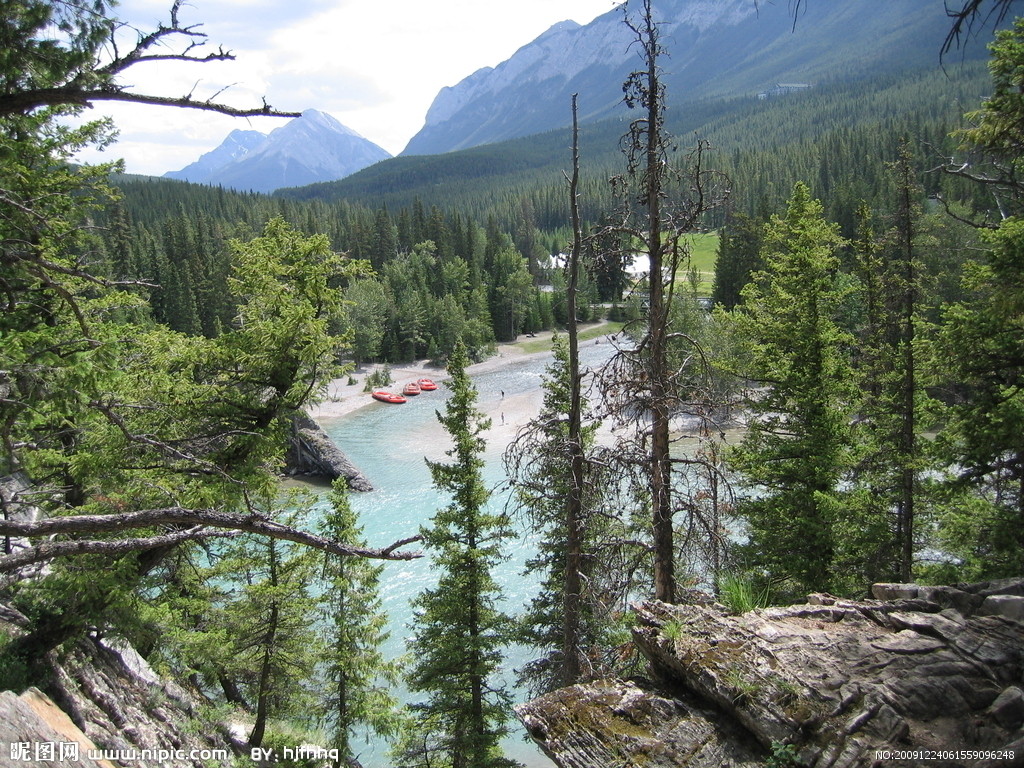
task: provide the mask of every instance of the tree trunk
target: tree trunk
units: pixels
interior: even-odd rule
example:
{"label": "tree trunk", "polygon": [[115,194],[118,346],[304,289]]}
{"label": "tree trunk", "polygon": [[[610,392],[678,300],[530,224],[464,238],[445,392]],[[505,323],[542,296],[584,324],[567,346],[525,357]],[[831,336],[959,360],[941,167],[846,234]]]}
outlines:
{"label": "tree trunk", "polygon": [[657,62],[658,36],[649,1],[645,6],[644,30],[647,70],[646,166],[645,175],[648,221],[647,246],[650,260],[649,289],[650,378],[651,444],[649,463],[654,553],[654,598],[673,603],[675,588],[673,526],[669,425],[669,380],[667,360],[667,311],[664,288],[663,261],[665,247],[662,241],[661,201],[663,172],[660,152],[661,142],[661,94]]}
{"label": "tree trunk", "polygon": [[569,262],[569,275],[567,287],[568,343],[570,390],[568,437],[571,476],[566,502],[566,546],[563,603],[563,660],[562,679],[565,686],[575,684],[581,677],[580,625],[582,593],[582,497],[584,465],[581,418],[581,401],[577,317],[577,295],[579,268],[582,246],[582,235],[578,197],[579,161],[577,98],[576,93],[572,97],[573,140],[573,169],[570,184],[570,198],[573,232],[573,244]]}
{"label": "tree trunk", "polygon": [[[264,737],[269,711],[269,705],[272,683],[271,678],[280,611],[276,593],[271,601],[268,623],[263,642],[263,655],[260,673],[255,721],[249,740],[250,747],[259,747]],[[269,582],[272,589],[276,589],[278,582],[276,551],[276,542],[269,540]]]}
{"label": "tree trunk", "polygon": [[900,149],[900,216],[903,220],[900,233],[903,255],[903,282],[901,294],[899,341],[902,348],[900,392],[901,415],[899,441],[900,453],[900,486],[898,507],[900,542],[900,579],[905,582],[912,582],[913,572],[915,500],[917,484],[916,387],[914,343],[915,339],[916,287],[917,274],[915,269],[913,201],[911,195],[913,180],[908,147],[904,144]]}

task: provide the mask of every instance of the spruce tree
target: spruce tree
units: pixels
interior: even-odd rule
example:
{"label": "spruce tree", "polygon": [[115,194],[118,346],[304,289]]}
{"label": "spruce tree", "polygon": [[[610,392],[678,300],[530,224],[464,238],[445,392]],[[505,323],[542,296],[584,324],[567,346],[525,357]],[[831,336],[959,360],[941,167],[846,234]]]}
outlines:
{"label": "spruce tree", "polygon": [[[554,338],[554,358],[543,381],[543,404],[539,414],[509,447],[504,458],[516,495],[515,499],[531,529],[538,534],[538,553],[526,563],[526,574],[542,574],[538,594],[532,598],[520,622],[521,641],[541,652],[519,672],[521,680],[537,695],[577,682],[593,673],[588,652],[598,645],[603,620],[600,606],[607,595],[595,594],[593,573],[595,537],[593,509],[601,488],[593,464],[586,461],[596,427],[582,412],[577,425],[579,448],[573,447],[571,408],[572,389],[569,350],[562,336]],[[573,458],[579,453],[578,480],[573,475]]]}
{"label": "spruce tree", "polygon": [[835,319],[846,291],[837,284],[837,250],[843,243],[836,225],[824,221],[821,203],[812,199],[805,184],[796,184],[785,218],[775,216],[765,229],[763,256],[766,266],[743,291],[744,302],[735,314],[748,362],[742,374],[754,384],[745,404],[751,416],[748,433],[731,454],[731,463],[751,492],[738,509],[748,526],[750,564],[764,568],[773,577],[788,580],[798,593],[807,590],[826,590],[832,588],[836,521],[841,507],[838,485],[849,462],[849,424],[852,377],[846,351],[852,340]]}
{"label": "spruce tree", "polygon": [[[355,758],[351,742],[360,727],[365,727],[383,737],[393,736],[398,724],[397,701],[389,689],[398,679],[398,665],[384,658],[380,648],[390,635],[386,628],[388,620],[382,609],[379,587],[383,566],[364,559],[325,554],[322,573],[324,588],[321,606],[328,628],[325,656],[325,680],[326,720],[330,727],[332,748],[338,748],[343,761]],[[320,526],[320,533],[326,537],[354,546],[365,546],[357,516],[349,504],[346,484],[343,478],[334,483],[329,499],[330,506]]]}
{"label": "spruce tree", "polygon": [[712,298],[714,303],[722,305],[725,309],[732,310],[741,300],[741,290],[749,282],[751,273],[761,268],[760,252],[763,223],[741,213],[730,215],[720,234],[718,254],[715,263],[714,284]]}
{"label": "spruce tree", "polygon": [[261,746],[273,718],[299,718],[309,713],[312,699],[300,683],[312,678],[321,647],[316,630],[309,618],[315,611],[316,601],[309,588],[314,576],[315,558],[312,550],[290,543],[268,538],[242,541],[219,566],[220,573],[243,583],[237,594],[220,614],[230,635],[230,657],[226,671],[237,683],[254,717],[247,744],[252,747]]}
{"label": "spruce tree", "polygon": [[1024,218],[1021,214],[1024,186],[1019,182],[1024,152],[1024,96],[1019,89],[1024,58],[1024,19],[1017,19],[1012,29],[1000,31],[990,49],[993,92],[979,111],[966,115],[975,125],[959,135],[973,160],[979,153],[993,161],[979,172],[974,161],[956,169],[996,198],[1003,218],[998,227],[981,236],[988,250],[980,260],[965,265],[963,283],[966,299],[947,308],[935,352],[933,376],[955,394],[945,426],[936,442],[953,475],[947,489],[953,499],[941,516],[938,532],[940,548],[958,558],[957,578],[988,578],[1018,575],[1024,565],[1024,368],[1022,333],[1024,310]]}
{"label": "spruce tree", "polygon": [[540,534],[539,553],[527,563],[527,573],[538,570],[544,574],[540,594],[534,597],[522,622],[522,639],[542,652],[542,656],[530,662],[519,674],[539,692],[574,684],[593,671],[587,653],[596,643],[599,631],[594,609],[596,602],[589,573],[593,565],[591,512],[599,486],[587,454],[592,445],[596,424],[585,425],[587,408],[581,389],[583,375],[580,370],[577,301],[584,242],[579,202],[579,142],[577,98],[572,96],[573,137],[572,173],[569,177],[569,199],[573,239],[566,267],[567,342],[556,336],[553,341],[554,360],[543,383],[544,403],[540,413],[506,450],[506,466],[521,505],[534,529]]}
{"label": "spruce tree", "polygon": [[964,284],[970,292],[969,300],[949,307],[935,353],[935,378],[957,393],[937,445],[949,466],[954,468],[948,490],[953,499],[940,518],[939,541],[941,549],[954,555],[961,565],[957,578],[1001,578],[1019,574],[1024,566],[1024,396],[1024,349],[1021,332],[1024,303],[1024,219],[1015,217],[1005,220],[998,229],[983,235],[990,249],[982,262],[967,265]]}
{"label": "spruce tree", "polygon": [[857,433],[859,458],[854,485],[859,492],[852,508],[858,513],[843,538],[848,549],[846,573],[863,575],[862,582],[912,579],[922,475],[925,467],[919,431],[928,402],[921,381],[918,352],[923,300],[923,251],[936,249],[921,231],[920,191],[913,171],[909,146],[904,142],[892,167],[897,196],[892,228],[881,239],[874,237],[866,207],[857,211],[860,222],[854,247],[864,320],[855,357],[862,395]]}
{"label": "spruce tree", "polygon": [[423,533],[425,545],[440,573],[436,588],[425,590],[412,602],[416,613],[409,649],[415,661],[406,678],[411,691],[426,694],[425,700],[412,704],[413,720],[396,755],[403,766],[450,766],[454,768],[498,768],[516,764],[502,755],[498,740],[507,733],[511,712],[509,697],[495,677],[511,632],[511,621],[496,607],[501,593],[491,571],[502,558],[500,542],[509,535],[504,518],[485,509],[490,495],[482,476],[484,441],[481,435],[491,423],[476,407],[477,393],[466,372],[466,349],[459,343],[449,361],[451,396],[439,420],[455,444],[447,453],[452,463],[428,462],[435,488],[451,495],[451,504],[439,510]]}

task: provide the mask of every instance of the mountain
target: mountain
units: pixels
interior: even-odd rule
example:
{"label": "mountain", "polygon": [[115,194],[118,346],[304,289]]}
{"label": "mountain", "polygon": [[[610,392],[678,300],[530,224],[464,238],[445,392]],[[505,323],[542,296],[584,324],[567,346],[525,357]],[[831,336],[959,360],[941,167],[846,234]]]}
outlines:
{"label": "mountain", "polygon": [[222,168],[245,157],[264,143],[267,139],[266,135],[258,131],[237,129],[232,131],[218,147],[204,154],[196,161],[178,171],[167,172],[164,177],[199,183],[207,182]]}
{"label": "mountain", "polygon": [[[939,50],[951,25],[942,2],[914,0],[804,0],[794,18],[793,3],[746,0],[656,0],[654,5],[667,55],[662,59],[663,81],[676,105],[714,97],[753,96],[780,83],[819,84],[839,79],[868,78],[892,71],[938,64]],[[581,124],[623,115],[622,83],[642,62],[632,33],[624,23],[620,7],[584,25],[562,21],[494,68],[482,68],[454,86],[441,89],[428,111],[423,128],[409,141],[402,155],[438,154],[548,131],[570,125],[570,95],[578,92]],[[984,45],[975,40],[967,48],[950,55],[957,60],[986,56]]]}
{"label": "mountain", "polygon": [[319,182],[338,180],[391,156],[388,152],[343,125],[328,114],[311,109],[266,135],[253,131],[233,130],[219,147],[203,155],[195,162],[178,171],[168,172],[166,177],[198,183],[214,184],[242,191],[271,192],[279,188],[302,186]]}

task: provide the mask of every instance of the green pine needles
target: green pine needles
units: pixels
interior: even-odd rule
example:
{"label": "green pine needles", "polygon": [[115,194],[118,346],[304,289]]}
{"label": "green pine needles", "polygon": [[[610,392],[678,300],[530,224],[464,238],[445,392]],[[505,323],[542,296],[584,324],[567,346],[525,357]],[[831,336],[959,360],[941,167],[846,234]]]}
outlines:
{"label": "green pine needles", "polygon": [[[324,585],[321,609],[329,630],[325,649],[323,698],[327,705],[327,721],[331,726],[331,748],[337,748],[344,759],[357,758],[351,742],[363,728],[385,738],[392,738],[399,727],[398,702],[391,692],[399,676],[399,664],[384,657],[382,647],[389,637],[388,620],[380,596],[380,579],[385,567],[368,559],[325,554],[321,574]],[[366,545],[362,527],[349,502],[346,481],[342,478],[334,482],[329,498],[330,505],[320,526],[320,533],[328,538],[357,547]]]}
{"label": "green pine needles", "polygon": [[477,392],[465,370],[469,358],[463,345],[458,344],[449,361],[451,396],[439,420],[453,440],[454,445],[447,453],[452,463],[428,462],[435,487],[452,495],[450,505],[438,511],[423,534],[425,543],[440,574],[436,588],[424,590],[412,603],[417,614],[408,646],[415,661],[406,678],[411,691],[425,694],[425,699],[411,705],[412,719],[395,751],[396,760],[407,767],[502,768],[517,764],[503,756],[498,742],[507,732],[511,714],[511,699],[494,677],[512,633],[512,622],[496,606],[502,592],[492,576],[492,569],[503,557],[500,544],[509,534],[505,519],[485,509],[490,495],[482,476],[484,441],[481,435],[491,423],[476,407]]}
{"label": "green pine needles", "polygon": [[774,217],[765,230],[762,254],[766,265],[743,290],[744,304],[735,316],[748,359],[746,377],[757,384],[745,404],[752,418],[745,439],[731,454],[732,466],[744,474],[747,484],[756,491],[739,509],[749,528],[748,554],[754,566],[766,568],[772,576],[790,578],[800,590],[828,590],[831,586],[836,521],[841,509],[836,488],[849,462],[849,429],[852,375],[846,353],[851,339],[836,320],[846,290],[837,280],[838,250],[844,243],[837,226],[824,220],[821,203],[811,198],[807,186],[797,183],[785,217]]}

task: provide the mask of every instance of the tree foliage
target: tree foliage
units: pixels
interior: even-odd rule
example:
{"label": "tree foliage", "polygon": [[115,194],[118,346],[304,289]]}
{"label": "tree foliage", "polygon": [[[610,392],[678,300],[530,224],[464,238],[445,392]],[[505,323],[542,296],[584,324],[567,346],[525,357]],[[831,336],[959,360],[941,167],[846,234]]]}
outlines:
{"label": "tree foliage", "polygon": [[847,289],[839,282],[837,249],[843,244],[836,225],[824,221],[821,203],[812,199],[806,186],[797,183],[785,217],[775,216],[765,229],[762,257],[766,266],[743,291],[744,300],[736,316],[749,364],[741,372],[754,386],[745,403],[751,415],[746,436],[730,458],[752,492],[738,510],[748,523],[750,566],[765,568],[773,578],[791,579],[803,590],[826,590],[832,587],[837,523],[842,505],[839,483],[849,465],[852,378],[847,353],[851,338],[836,321]]}
{"label": "tree foliage", "polygon": [[[328,631],[324,659],[324,695],[328,703],[323,719],[331,728],[333,746],[339,749],[344,760],[357,757],[351,741],[360,729],[365,728],[387,738],[394,735],[398,727],[397,700],[392,692],[399,675],[398,663],[384,659],[380,646],[389,638],[387,615],[382,609],[379,591],[383,567],[362,558],[341,557],[329,554],[324,556],[321,573],[325,585],[321,606]],[[329,538],[356,546],[365,546],[361,526],[348,501],[347,488],[342,480],[336,481],[329,497],[330,507],[320,525],[321,532]]]}
{"label": "tree foliage", "polygon": [[[540,413],[516,438],[505,452],[505,465],[515,492],[514,503],[529,527],[538,534],[538,553],[526,563],[526,573],[541,574],[539,591],[520,620],[522,639],[541,653],[519,673],[532,692],[542,693],[597,675],[601,669],[596,656],[613,602],[599,587],[596,550],[602,540],[602,518],[599,511],[603,482],[594,454],[594,432],[598,426],[581,403],[579,438],[571,437],[572,369],[565,340],[559,336],[554,343],[554,357],[543,382],[544,398]],[[580,481],[572,475],[572,456],[578,450],[583,458]],[[571,512],[567,508],[576,482],[580,482],[579,498]]]}
{"label": "tree foliage", "polygon": [[970,299],[948,307],[938,344],[937,361],[942,381],[956,388],[948,426],[938,437],[942,454],[955,473],[954,490],[970,489],[970,495],[955,494],[947,508],[940,537],[945,547],[961,559],[972,576],[1008,576],[1021,571],[1021,522],[1024,511],[1024,398],[1022,392],[1024,369],[1024,286],[1021,281],[1024,267],[1024,222],[1013,216],[984,238],[989,249],[983,262],[969,264],[964,276]]}
{"label": "tree foliage", "polygon": [[436,514],[422,536],[439,572],[438,585],[421,593],[412,603],[417,613],[409,646],[415,660],[406,677],[411,691],[427,694],[426,700],[412,704],[414,720],[398,750],[403,766],[445,765],[454,768],[486,768],[517,765],[502,755],[498,740],[507,733],[511,701],[495,676],[502,659],[502,649],[510,638],[511,622],[497,606],[502,592],[491,571],[502,557],[501,541],[509,535],[505,519],[486,508],[489,495],[481,474],[484,441],[480,434],[491,424],[476,407],[477,393],[464,369],[468,362],[465,350],[460,344],[449,361],[451,396],[438,419],[454,442],[448,452],[452,463],[428,463],[435,488],[451,495],[451,503]]}
{"label": "tree foliage", "polygon": [[[288,626],[288,600],[296,610],[307,580],[290,572],[310,547],[345,556],[408,558],[416,553],[354,546],[304,531],[275,507],[276,479],[291,418],[336,374],[341,304],[338,289],[365,272],[364,264],[333,253],[326,238],[302,235],[279,219],[268,220],[260,236],[229,240],[216,294],[228,302],[210,301],[210,282],[179,280],[177,299],[165,302],[190,335],[153,322],[146,302],[161,286],[137,276],[146,263],[121,226],[110,253],[95,235],[95,216],[116,197],[107,179],[116,166],[83,167],[68,162],[81,147],[107,141],[110,127],[102,122],[71,129],[60,121],[98,99],[146,100],[118,81],[133,64],[157,59],[192,60],[200,34],[177,23],[178,3],[171,8],[172,21],[124,49],[121,27],[105,3],[56,2],[5,2],[4,48],[0,58],[0,298],[0,471],[4,478],[1,569],[6,574],[5,593],[28,618],[24,632],[5,646],[2,666],[28,670],[33,682],[45,679],[48,653],[91,629],[128,634],[145,646],[160,627],[147,622],[169,611],[160,591],[144,591],[149,578],[191,561],[194,544],[255,534],[266,555],[246,562],[265,571],[251,582],[250,602],[263,624],[249,635],[242,621],[231,639],[252,678],[222,661],[201,668],[237,698],[248,698],[257,717],[252,739],[258,744],[270,714],[299,704],[281,699],[285,676],[299,677],[297,635]],[[175,578],[178,603],[190,606],[179,627],[208,625],[220,597],[201,581]],[[209,233],[190,239],[183,225],[166,232],[191,261],[202,260]],[[172,36],[185,36],[185,51],[162,48]],[[184,667],[199,671],[197,660],[178,655]],[[220,105],[186,99],[187,105],[218,109]]]}

